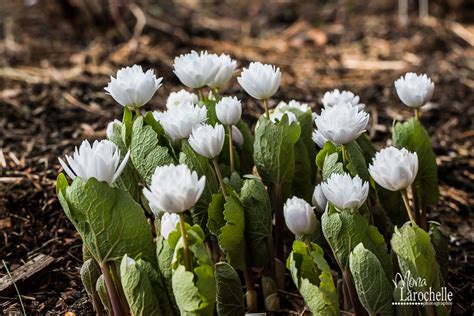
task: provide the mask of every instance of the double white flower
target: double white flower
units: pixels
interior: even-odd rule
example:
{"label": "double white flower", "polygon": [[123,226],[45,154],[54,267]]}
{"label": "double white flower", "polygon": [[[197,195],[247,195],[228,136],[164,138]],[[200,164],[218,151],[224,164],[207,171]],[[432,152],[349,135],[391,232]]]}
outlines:
{"label": "double white flower", "polygon": [[223,97],[216,105],[215,109],[217,117],[220,122],[225,125],[235,125],[240,121],[242,112],[242,106],[240,101],[235,97]]}
{"label": "double white flower", "polygon": [[369,119],[369,114],[362,110],[359,111],[358,107],[353,106],[351,103],[340,103],[330,107],[322,109],[321,114],[316,116],[315,122],[317,129],[323,137],[330,141],[337,146],[347,144],[358,138],[361,134],[365,132]]}
{"label": "double white flower", "polygon": [[181,91],[175,92],[171,92],[168,97],[167,99],[166,106],[168,109],[172,107],[187,103],[196,104],[200,101],[197,95],[193,93],[191,93],[183,89],[179,90]]}
{"label": "double white flower", "polygon": [[214,77],[207,85],[212,88],[218,89],[225,85],[232,77],[236,69],[237,63],[236,61],[232,59],[229,55],[225,54],[217,55],[213,54],[214,61],[218,67],[218,71]]}
{"label": "double white flower", "polygon": [[314,232],[316,228],[317,222],[316,216],[313,209],[306,201],[302,199],[297,197],[292,198],[287,200],[284,206],[284,216],[286,224],[289,230],[294,234],[300,236],[306,235],[310,235]]}
{"label": "double white flower", "polygon": [[328,180],[321,184],[322,191],[329,202],[330,202],[337,208],[341,210],[346,209],[352,210],[357,209],[362,206],[367,198],[369,191],[369,183],[364,181],[358,176],[352,178],[348,173],[341,174],[333,173]]}
{"label": "double white flower", "polygon": [[120,69],[117,73],[116,78],[112,77],[108,85],[105,89],[118,103],[125,107],[126,106],[132,109],[138,108],[149,102],[155,93],[161,85],[162,78],[156,78],[154,71],[150,69],[146,72],[143,71],[141,66],[137,65]]}
{"label": "double white flower", "polygon": [[207,120],[207,109],[198,105],[194,105],[190,103],[186,103],[169,108],[166,112],[154,112],[153,114],[156,120],[159,121],[165,132],[174,143],[175,141],[188,138],[191,133],[193,128],[203,123]]}
{"label": "double white flower", "polygon": [[326,137],[323,136],[319,130],[315,129],[314,131],[313,129],[312,138],[313,142],[319,146],[317,147],[323,148],[325,144],[327,141]]}
{"label": "double white flower", "polygon": [[317,207],[321,210],[324,211],[326,208],[327,203],[327,199],[324,194],[322,188],[321,184],[317,184],[319,185],[316,185],[312,196],[312,202],[313,206]]}
{"label": "double white flower", "polygon": [[219,155],[222,150],[224,143],[225,138],[225,134],[224,127],[218,123],[214,127],[208,124],[204,124],[194,128],[190,137],[189,138],[189,143],[192,148],[200,155],[205,157],[209,159],[213,159]]}
{"label": "double white flower", "polygon": [[264,64],[257,62],[251,62],[248,68],[244,68],[239,78],[237,78],[238,82],[245,91],[255,99],[266,100],[273,96],[279,88],[281,77],[280,69],[272,65]]}
{"label": "double white flower", "polygon": [[372,163],[369,166],[369,172],[375,182],[387,190],[396,191],[402,190],[408,188],[415,180],[418,170],[418,158],[416,153],[410,152],[404,148],[400,149],[393,147],[387,147],[376,153]]}
{"label": "double white flower", "polygon": [[283,101],[279,102],[275,109],[275,111],[284,112],[286,112],[291,109],[294,109],[304,113],[311,109],[307,103],[302,103],[298,101],[294,100],[291,100],[287,103]]}
{"label": "double white flower", "polygon": [[157,167],[152,177],[150,188],[144,188],[143,193],[149,204],[164,212],[180,213],[190,209],[199,199],[205,187],[205,175],[199,179],[195,171],[192,172],[185,164],[179,165],[170,165]]}
{"label": "double white flower", "polygon": [[129,156],[129,151],[120,164],[120,152],[115,144],[107,140],[95,141],[91,147],[90,143],[86,140],[84,140],[78,149],[76,146],[73,156],[65,155],[68,165],[59,157],[59,161],[64,170],[69,177],[74,180],[76,176],[82,178],[85,182],[90,178],[95,178],[99,181],[105,181],[110,185],[117,180],[127,163]]}
{"label": "double white flower", "polygon": [[364,108],[366,104],[359,103],[360,97],[356,95],[350,91],[335,89],[335,90],[326,92],[321,100],[325,108],[332,107],[338,104],[343,103],[349,103],[353,106],[356,106],[359,110]]}
{"label": "double white flower", "polygon": [[434,90],[434,84],[426,74],[420,75],[413,73],[409,72],[395,81],[395,87],[398,95],[401,101],[406,105],[413,108],[418,108],[426,104],[431,98],[433,94]]}
{"label": "double white flower", "polygon": [[220,69],[219,64],[216,62],[215,55],[210,54],[206,51],[204,51],[199,54],[195,51],[191,51],[190,53],[178,56],[174,60],[174,72],[183,84],[191,88],[196,89],[201,88],[209,84],[213,80]]}

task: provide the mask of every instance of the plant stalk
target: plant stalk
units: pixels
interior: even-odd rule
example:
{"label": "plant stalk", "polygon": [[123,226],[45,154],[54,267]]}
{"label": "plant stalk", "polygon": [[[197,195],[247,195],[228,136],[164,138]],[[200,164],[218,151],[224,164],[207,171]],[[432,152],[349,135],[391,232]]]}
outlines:
{"label": "plant stalk", "polygon": [[213,160],[212,158],[213,165],[216,172],[217,177],[223,194],[226,198],[227,197],[227,193],[225,187],[225,186],[220,168],[216,159],[215,157]]}
{"label": "plant stalk", "polygon": [[228,130],[229,146],[230,162],[231,174],[235,171],[234,158],[233,146],[232,135],[232,125],[229,125],[227,126]]}
{"label": "plant stalk", "polygon": [[124,311],[124,315],[129,316],[130,314],[130,308],[129,306],[122,287],[121,283],[116,267],[114,263],[110,264],[110,268],[114,282],[118,295],[122,308],[123,313]]}
{"label": "plant stalk", "polygon": [[275,190],[274,194],[275,202],[275,244],[276,258],[282,262],[286,262],[284,260],[284,226],[283,203],[283,189],[282,184],[277,183],[279,184],[275,184]]}
{"label": "plant stalk", "polygon": [[415,115],[414,115],[417,120],[421,119],[420,118],[420,110],[418,108],[415,108],[414,112],[415,110]]}
{"label": "plant stalk", "polygon": [[135,111],[136,118],[137,117],[141,115],[140,113],[140,110],[138,107],[134,109]]}
{"label": "plant stalk", "polygon": [[185,267],[186,271],[192,271],[191,258],[190,258],[188,241],[185,222],[184,213],[182,212],[179,213],[180,219],[180,224],[181,232],[183,243],[183,249],[184,255]]}
{"label": "plant stalk", "polygon": [[198,91],[199,100],[203,102],[205,101],[204,95],[203,88],[199,88]]}
{"label": "plant stalk", "polygon": [[361,304],[358,297],[356,290],[352,281],[352,277],[349,271],[345,270],[342,271],[344,282],[347,288],[351,302],[354,308],[355,314],[355,315],[359,316],[368,315],[366,311],[362,305]]}
{"label": "plant stalk", "polygon": [[267,255],[269,259],[269,265],[270,273],[272,277],[273,280],[276,280],[276,271],[274,257],[275,259],[275,251],[274,247],[273,238],[271,234],[266,240]]}
{"label": "plant stalk", "polygon": [[269,111],[268,106],[268,99],[263,99],[263,103],[265,111],[266,118],[269,119],[270,119]]}
{"label": "plant stalk", "polygon": [[257,305],[257,296],[253,279],[252,274],[250,268],[247,264],[246,267],[243,272],[246,288],[246,300],[247,304],[248,312],[252,313],[257,311],[258,306]]}
{"label": "plant stalk", "polygon": [[118,316],[119,316],[123,315],[121,306],[119,298],[115,287],[110,273],[109,264],[108,262],[104,262],[100,264],[100,268],[102,273],[104,277],[104,281],[107,289],[107,291],[112,308],[113,315]]}
{"label": "plant stalk", "polygon": [[349,162],[347,149],[346,145],[342,145],[342,150],[343,162],[343,166],[344,170],[348,171],[347,166]]}
{"label": "plant stalk", "polygon": [[412,222],[413,223],[417,224],[413,214],[413,212],[410,206],[407,190],[405,189],[404,189],[400,191],[404,203],[409,217]]}

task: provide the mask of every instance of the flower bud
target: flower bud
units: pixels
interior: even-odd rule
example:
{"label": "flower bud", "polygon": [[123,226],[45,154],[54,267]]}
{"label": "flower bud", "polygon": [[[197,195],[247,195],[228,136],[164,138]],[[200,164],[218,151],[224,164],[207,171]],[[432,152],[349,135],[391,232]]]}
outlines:
{"label": "flower bud", "polygon": [[369,114],[362,110],[360,111],[349,103],[339,103],[332,107],[322,109],[321,114],[316,116],[315,123],[318,131],[327,139],[337,146],[347,144],[358,138],[361,134],[365,132],[369,119]]}
{"label": "flower bud", "polygon": [[279,68],[275,68],[273,65],[263,64],[259,62],[251,62],[248,68],[244,68],[240,75],[237,79],[242,88],[255,99],[267,99],[274,95],[279,88],[281,77],[281,73]]}
{"label": "flower bud", "polygon": [[369,167],[369,172],[375,182],[384,188],[391,191],[397,191],[408,188],[415,180],[418,170],[418,158],[416,153],[410,152],[404,148],[400,149],[393,147],[387,147],[376,153],[372,163]]}
{"label": "flower bud", "polygon": [[304,200],[297,197],[292,198],[287,200],[284,206],[284,215],[286,224],[288,228],[293,234],[298,235],[311,235],[316,230],[317,220],[315,214],[312,207]]}
{"label": "flower bud", "polygon": [[191,93],[183,89],[179,90],[181,91],[175,92],[171,92],[168,97],[166,104],[166,106],[168,109],[175,106],[180,106],[178,105],[189,103],[194,105],[198,103],[199,99],[197,95],[193,93]]}
{"label": "flower bud", "polygon": [[69,177],[74,180],[76,175],[86,181],[90,178],[95,178],[99,181],[105,181],[110,185],[117,180],[127,163],[129,156],[129,151],[120,164],[120,152],[115,144],[107,140],[95,141],[91,147],[90,143],[86,140],[84,140],[78,150],[77,146],[72,157],[67,155],[65,156],[68,163],[67,165],[60,157],[59,161],[64,170]]}
{"label": "flower bud", "polygon": [[223,54],[218,56],[214,54],[213,56],[218,68],[218,71],[215,76],[208,84],[211,88],[220,88],[226,84],[232,77],[235,71],[237,65],[236,61],[232,59],[229,55]]}
{"label": "flower bud", "polygon": [[174,72],[181,82],[188,87],[196,89],[204,87],[212,81],[219,70],[219,66],[215,61],[215,57],[206,51],[202,52],[199,54],[195,51],[191,51],[190,53],[178,56],[174,60]]}
{"label": "flower bud", "polygon": [[117,73],[116,78],[112,77],[108,85],[105,89],[118,103],[125,107],[126,106],[132,109],[138,108],[149,102],[155,93],[161,85],[162,78],[156,78],[153,70],[143,71],[141,66],[137,65],[120,69]]}
{"label": "flower bud", "polygon": [[352,210],[360,208],[364,203],[367,198],[369,190],[369,183],[362,180],[357,174],[353,179],[348,173],[341,174],[333,173],[327,181],[321,184],[322,190],[327,200],[340,210],[344,209],[348,209]]}
{"label": "flower bud", "polygon": [[318,207],[320,210],[325,211],[327,203],[327,199],[323,193],[321,184],[317,184],[319,185],[316,185],[312,196],[312,202],[313,206]]}
{"label": "flower bud", "polygon": [[242,147],[243,143],[244,145],[244,140],[243,136],[241,132],[236,126],[232,126],[232,139],[236,146],[238,147]]}
{"label": "flower bud", "polygon": [[420,75],[413,73],[409,72],[395,81],[395,87],[398,95],[400,99],[406,106],[414,108],[418,108],[426,104],[431,98],[433,94],[434,90],[434,84],[426,74]]}
{"label": "flower bud", "polygon": [[122,122],[116,119],[115,120],[108,123],[106,130],[106,135],[109,140],[114,134],[114,125],[119,125],[120,127],[122,126]]}
{"label": "flower bud", "polygon": [[199,179],[195,171],[192,172],[185,164],[161,166],[157,167],[152,177],[150,188],[144,188],[143,193],[149,204],[154,206],[161,211],[177,213],[183,212],[191,208],[199,199],[205,187],[205,175]]}
{"label": "flower bud", "polygon": [[197,127],[193,129],[192,133],[189,138],[189,144],[198,154],[207,158],[212,159],[218,156],[222,150],[224,143],[225,138],[225,134],[224,127],[218,123],[214,127],[208,124],[204,124]]}
{"label": "flower bud", "polygon": [[235,97],[223,97],[216,105],[215,109],[217,117],[220,122],[225,125],[234,125],[238,123],[241,119],[242,109],[241,102]]}
{"label": "flower bud", "polygon": [[177,225],[180,221],[180,218],[178,214],[174,213],[164,213],[161,219],[161,227],[160,232],[164,239],[168,239],[168,237],[170,233],[177,230]]}

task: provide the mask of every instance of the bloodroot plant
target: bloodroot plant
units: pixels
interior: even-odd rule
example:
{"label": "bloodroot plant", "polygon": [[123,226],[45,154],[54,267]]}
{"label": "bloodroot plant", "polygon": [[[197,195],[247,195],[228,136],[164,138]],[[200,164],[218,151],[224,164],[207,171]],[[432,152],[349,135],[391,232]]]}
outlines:
{"label": "bloodroot plant", "polygon": [[[298,101],[280,102],[273,109],[271,100],[280,86],[281,73],[278,67],[254,62],[242,70],[237,80],[249,95],[261,101],[264,112],[254,126],[241,119],[243,102],[234,96],[221,96],[221,90],[233,77],[238,63],[229,56],[194,51],[174,59],[174,73],[190,91],[182,90],[169,94],[164,111],[145,112],[143,108],[162,85],[162,79],[136,65],[119,70],[105,90],[124,108],[122,121],[114,120],[107,127],[107,139],[90,144],[86,139],[72,155],[59,160],[70,182],[62,172],[57,179],[57,194],[64,211],[82,237],[84,258],[80,276],[97,314],[130,315],[238,315],[259,312],[279,312],[288,305],[286,293],[299,291],[308,309],[315,315],[339,315],[343,311],[360,315],[447,315],[448,307],[442,304],[425,306],[422,299],[407,305],[407,294],[443,291],[447,270],[447,238],[439,224],[427,221],[429,207],[438,201],[437,167],[429,136],[419,120],[421,107],[430,100],[435,86],[426,75],[407,74],[395,82],[396,92],[404,104],[415,109],[415,117],[394,124],[391,146],[377,152],[366,131],[370,117],[358,96],[351,92],[335,90],[324,94],[321,111],[314,113],[309,105]],[[423,281],[414,285],[407,280],[395,277],[399,274]]]}

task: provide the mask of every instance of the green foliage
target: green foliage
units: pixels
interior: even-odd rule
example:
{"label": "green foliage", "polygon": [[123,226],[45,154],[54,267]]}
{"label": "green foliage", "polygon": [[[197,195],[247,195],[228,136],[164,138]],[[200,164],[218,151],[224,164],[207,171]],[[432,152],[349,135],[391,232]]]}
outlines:
{"label": "green foliage", "polygon": [[151,178],[157,166],[162,166],[174,163],[174,160],[170,154],[168,148],[159,143],[160,138],[151,125],[145,125],[143,117],[137,117],[133,124],[130,145],[130,158],[135,168],[145,183],[149,184],[151,182]]}
{"label": "green foliage", "polygon": [[101,274],[97,280],[96,285],[96,290],[100,299],[100,300],[107,311],[112,311],[112,309],[109,300],[104,278],[102,274]]}
{"label": "green foliage", "polygon": [[418,157],[419,165],[418,173],[414,183],[416,190],[418,204],[423,208],[427,206],[427,205],[436,204],[439,198],[438,180],[436,158],[431,145],[431,140],[427,132],[418,120],[412,117],[410,120],[404,123],[397,123],[393,128],[393,145],[399,148],[405,147],[408,151],[416,152]]}
{"label": "green foliage", "polygon": [[382,187],[377,184],[372,180],[371,185],[376,188],[378,200],[385,212],[388,217],[394,225],[401,226],[409,219],[406,210],[401,194],[397,191],[391,191],[386,189]]}
{"label": "green foliage", "polygon": [[384,239],[375,226],[369,225],[368,220],[357,212],[352,213],[346,209],[338,213],[332,206],[326,210],[321,219],[323,233],[330,246],[341,269],[347,271],[349,268],[349,256],[352,250],[360,243],[367,249],[374,253],[380,262],[387,278],[391,279],[392,273],[392,263],[385,244]]}
{"label": "green foliage", "polygon": [[[96,263],[93,259],[87,259],[83,264],[81,268],[80,273],[81,280],[88,295],[91,300],[95,304],[95,302],[100,303],[100,298],[97,292],[96,287],[97,281],[101,274],[100,269]],[[94,308],[102,308],[102,306],[98,306],[94,306]]]}
{"label": "green foliage", "polygon": [[331,142],[327,141],[324,146],[318,153],[316,157],[316,164],[319,170],[323,170],[323,167],[326,156],[335,153],[337,153],[337,147],[333,144]]}
{"label": "green foliage", "polygon": [[245,214],[241,203],[237,195],[232,190],[226,198],[220,193],[213,195],[213,198],[208,210],[209,220],[207,225],[211,233],[217,237],[219,245],[226,254],[227,262],[231,264],[234,268],[242,270],[245,269]]}
{"label": "green foliage", "polygon": [[253,158],[254,148],[254,139],[251,131],[247,123],[240,119],[236,126],[242,134],[244,141],[243,145],[240,149],[240,170],[242,175],[252,173],[252,169],[254,164]]}
{"label": "green foliage", "polygon": [[214,125],[219,122],[217,117],[215,107],[217,103],[217,100],[210,99],[200,100],[199,104],[206,107],[207,111],[207,124]]}
{"label": "green foliage", "polygon": [[259,121],[255,132],[254,153],[255,164],[259,173],[262,177],[265,183],[282,184],[292,182],[295,169],[295,153],[294,146],[298,140],[301,132],[299,124],[294,124],[288,125],[288,118],[285,114],[281,121],[276,124],[262,116]]}
{"label": "green foliage", "polygon": [[324,182],[326,180],[334,173],[344,174],[343,162],[339,162],[339,155],[336,151],[335,153],[329,154],[325,156],[323,165],[322,170],[322,176]]}
{"label": "green foliage", "polygon": [[[197,173],[199,177],[206,176],[206,184],[203,192],[199,200],[193,207],[191,211],[193,222],[200,225],[204,229],[206,229],[206,225],[208,218],[207,212],[208,206],[212,199],[213,194],[218,191],[218,183],[214,171],[207,158],[201,156],[194,152],[187,141],[182,141],[181,151],[179,157],[179,163],[186,164],[189,168]],[[207,236],[207,231],[205,231],[205,232]]]}
{"label": "green foliage", "polygon": [[332,276],[331,271],[328,264],[324,258],[323,250],[316,244],[311,244],[312,249],[309,251],[308,247],[304,242],[298,241],[293,242],[293,250],[290,254],[287,260],[287,267],[290,271],[292,279],[305,301],[314,315],[339,315],[339,308],[337,295]]}
{"label": "green foliage", "polygon": [[108,260],[119,261],[126,254],[133,258],[142,258],[154,264],[156,263],[151,230],[142,209],[127,192],[111,187],[105,182],[99,182],[94,177],[85,182],[77,176],[69,188],[64,174],[59,174],[57,184],[57,191],[59,200],[66,214],[80,234],[85,245],[90,253],[99,264]]}
{"label": "green foliage", "polygon": [[449,255],[449,238],[445,231],[442,229],[441,224],[430,220],[429,225],[429,233],[432,244],[436,253],[435,257],[440,267],[440,270],[445,281],[447,280],[448,271]]}
{"label": "green foliage", "polygon": [[242,289],[239,276],[229,263],[221,262],[215,265],[215,275],[217,291],[216,299],[217,303],[216,305],[218,316],[229,316],[244,315],[245,311]]}
{"label": "green foliage", "polygon": [[370,177],[368,170],[368,165],[365,160],[363,151],[356,141],[354,141],[346,145],[346,150],[348,157],[349,162],[347,168],[351,175],[353,176],[357,175],[364,180],[368,181]]}
{"label": "green foliage", "polygon": [[315,174],[313,171],[312,164],[303,138],[300,138],[295,145],[295,169],[293,181],[293,191],[294,195],[301,198],[305,200],[310,204],[314,187],[312,179],[314,178]]}
{"label": "green foliage", "polygon": [[311,176],[311,184],[314,185],[314,176],[317,170],[315,165],[311,162],[315,161],[316,153],[316,147],[312,139],[313,127],[313,119],[311,109],[305,112],[295,109],[291,108],[287,110],[294,113],[300,125],[301,129],[301,134],[300,139],[304,144],[306,148],[306,153],[307,151],[306,157],[308,158],[310,166],[308,172]]}
{"label": "green foliage", "polygon": [[369,313],[371,315],[393,315],[392,297],[393,291],[393,286],[391,281],[385,273],[377,257],[369,250],[367,250],[361,242],[353,250],[350,255],[349,262],[350,270],[352,274],[359,299],[364,307]]}
{"label": "green foliage", "polygon": [[268,238],[270,238],[272,233],[272,214],[271,210],[270,199],[263,183],[257,179],[247,179],[244,182],[241,192],[241,200],[245,214],[245,233],[249,258],[249,263],[254,267],[265,267],[268,261],[268,256],[266,244]]}

